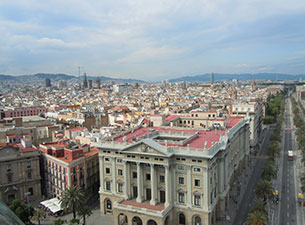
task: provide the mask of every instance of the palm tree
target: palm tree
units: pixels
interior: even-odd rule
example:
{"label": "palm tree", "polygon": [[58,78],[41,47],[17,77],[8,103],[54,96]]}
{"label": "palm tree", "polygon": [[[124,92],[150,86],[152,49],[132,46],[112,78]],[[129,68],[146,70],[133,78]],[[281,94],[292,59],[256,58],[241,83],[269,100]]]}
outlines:
{"label": "palm tree", "polygon": [[73,218],[76,219],[76,213],[85,203],[85,196],[82,190],[78,187],[75,187],[73,186],[68,189],[65,190],[62,195],[60,201],[61,207],[65,209],[66,211],[68,210],[72,210],[73,214]]}
{"label": "palm tree", "polygon": [[265,202],[261,199],[256,199],[254,202],[254,203],[252,207],[251,212],[255,211],[259,211],[266,214],[267,216],[268,212],[266,210],[266,202]]}
{"label": "palm tree", "polygon": [[271,179],[276,178],[277,174],[277,166],[276,168],[273,162],[274,161],[269,161],[265,166],[263,169],[262,176],[265,179],[270,181]]}
{"label": "palm tree", "polygon": [[90,209],[87,205],[85,205],[78,210],[78,215],[83,218],[83,225],[86,225],[86,217],[90,217],[88,216],[92,215],[92,211]]}
{"label": "palm tree", "polygon": [[54,220],[54,225],[62,225],[67,221],[60,219],[62,218],[57,218],[59,219]]}
{"label": "palm tree", "polygon": [[248,215],[246,223],[248,225],[267,225],[268,223],[268,216],[264,213],[260,211],[256,210],[257,211],[253,211]]}
{"label": "palm tree", "polygon": [[261,196],[264,200],[265,202],[267,199],[271,199],[273,196],[273,187],[271,183],[267,180],[263,180],[259,182],[257,186],[256,193],[260,198]]}
{"label": "palm tree", "polygon": [[40,209],[36,209],[34,212],[34,215],[32,216],[32,220],[37,221],[39,225],[40,225],[40,221],[44,219],[45,219],[46,215],[46,212],[44,210]]}

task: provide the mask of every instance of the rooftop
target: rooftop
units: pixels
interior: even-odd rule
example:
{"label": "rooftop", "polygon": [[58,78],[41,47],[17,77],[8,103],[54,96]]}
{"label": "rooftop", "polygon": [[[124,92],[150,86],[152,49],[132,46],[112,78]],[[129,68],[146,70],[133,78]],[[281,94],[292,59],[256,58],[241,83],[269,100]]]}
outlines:
{"label": "rooftop", "polygon": [[[166,145],[166,141],[163,140],[168,140],[167,145],[170,146],[186,147],[188,146],[191,148],[199,148],[203,149],[206,148],[210,148],[214,143],[219,142],[220,136],[225,136],[226,130],[216,130],[218,129],[210,130],[183,129],[175,129],[160,127],[142,127],[134,131],[118,137],[113,140],[116,142],[126,142],[130,143],[134,141],[138,140],[142,138],[151,138],[157,141],[162,145]],[[226,128],[229,129],[233,128],[237,123],[243,119],[243,117],[229,117],[229,118],[226,124]],[[157,139],[163,139],[159,142]]]}

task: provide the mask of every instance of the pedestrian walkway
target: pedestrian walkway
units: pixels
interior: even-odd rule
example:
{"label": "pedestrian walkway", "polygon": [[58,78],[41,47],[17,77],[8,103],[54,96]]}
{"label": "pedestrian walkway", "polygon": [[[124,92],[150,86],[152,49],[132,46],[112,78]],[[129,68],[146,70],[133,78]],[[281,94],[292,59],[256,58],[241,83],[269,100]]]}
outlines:
{"label": "pedestrian walkway", "polygon": [[[250,158],[248,164],[247,168],[242,171],[242,172],[234,183],[230,190],[230,198],[227,211],[225,213],[225,217],[221,220],[217,222],[217,225],[232,225],[238,211],[240,203],[242,200],[246,192],[247,187],[248,183],[253,172],[254,167],[256,159],[254,158]],[[261,139],[260,143],[262,143],[263,135],[261,135]],[[254,190],[247,190],[248,191],[256,191]]]}
{"label": "pedestrian walkway", "polygon": [[[86,224],[89,225],[113,225],[114,221],[113,220],[113,216],[111,215],[104,215],[101,213],[99,207],[98,209],[94,209],[92,210],[92,214],[90,217],[86,218]],[[72,213],[59,217],[50,216],[48,215],[46,219],[41,221],[41,225],[53,225],[55,220],[59,218],[60,218],[63,220],[67,221],[67,224],[73,217]]]}

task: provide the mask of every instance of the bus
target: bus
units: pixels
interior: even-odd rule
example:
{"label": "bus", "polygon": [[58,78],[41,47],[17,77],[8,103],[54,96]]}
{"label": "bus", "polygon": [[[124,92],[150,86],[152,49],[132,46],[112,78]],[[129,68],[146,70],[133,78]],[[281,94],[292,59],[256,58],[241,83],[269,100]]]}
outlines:
{"label": "bus", "polygon": [[288,153],[288,160],[293,160],[294,159],[293,152],[294,151],[289,150]]}

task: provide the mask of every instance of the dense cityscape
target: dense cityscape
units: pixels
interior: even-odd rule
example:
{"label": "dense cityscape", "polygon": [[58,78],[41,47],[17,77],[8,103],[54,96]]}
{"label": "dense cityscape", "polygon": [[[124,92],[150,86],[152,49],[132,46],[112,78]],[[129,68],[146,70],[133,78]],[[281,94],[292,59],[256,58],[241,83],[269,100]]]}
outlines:
{"label": "dense cityscape", "polygon": [[302,129],[304,108],[305,88],[302,81],[287,82],[257,81],[214,81],[214,73],[209,82],[203,83],[192,82],[128,83],[92,81],[84,74],[81,79],[54,82],[49,78],[37,83],[9,85],[3,81],[0,96],[1,107],[0,134],[0,200],[16,213],[25,224],[37,221],[42,224],[58,224],[62,222],[100,224],[127,224],[139,225],[200,224],[303,224],[303,211],[302,207],[304,184],[303,171]]}
{"label": "dense cityscape", "polygon": [[0,0],[0,225],[305,225],[305,0],[246,0],[156,0],[152,1],[132,0],[43,0]]}

